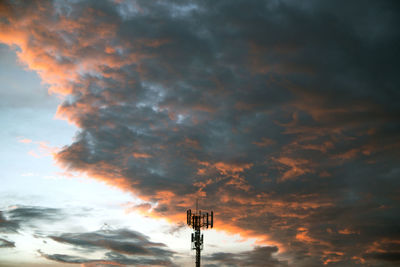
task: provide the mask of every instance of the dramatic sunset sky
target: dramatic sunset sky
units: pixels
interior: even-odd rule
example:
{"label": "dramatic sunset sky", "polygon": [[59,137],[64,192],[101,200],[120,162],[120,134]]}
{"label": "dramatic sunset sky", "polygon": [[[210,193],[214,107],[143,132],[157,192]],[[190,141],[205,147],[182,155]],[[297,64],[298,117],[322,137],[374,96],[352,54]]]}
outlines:
{"label": "dramatic sunset sky", "polygon": [[0,266],[194,266],[194,252],[190,250],[190,229],[185,225],[187,209],[194,208],[197,198],[201,209],[215,211],[215,229],[205,231],[205,245],[202,254],[202,267],[281,267],[358,266],[381,267],[400,266],[400,59],[400,1],[244,0],[153,0],[37,0],[1,0],[0,5],[0,123]]}

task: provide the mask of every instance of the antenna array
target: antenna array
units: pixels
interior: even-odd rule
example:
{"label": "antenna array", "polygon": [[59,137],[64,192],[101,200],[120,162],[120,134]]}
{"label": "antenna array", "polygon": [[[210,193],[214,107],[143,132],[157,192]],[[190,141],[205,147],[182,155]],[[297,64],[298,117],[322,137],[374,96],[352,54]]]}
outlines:
{"label": "antenna array", "polygon": [[209,212],[201,212],[201,210],[197,211],[197,202],[196,204],[196,212],[192,213],[191,209],[187,210],[187,225],[194,229],[194,233],[191,234],[191,249],[196,250],[196,267],[200,267],[200,253],[204,246],[204,237],[201,233],[201,229],[213,228],[213,211]]}

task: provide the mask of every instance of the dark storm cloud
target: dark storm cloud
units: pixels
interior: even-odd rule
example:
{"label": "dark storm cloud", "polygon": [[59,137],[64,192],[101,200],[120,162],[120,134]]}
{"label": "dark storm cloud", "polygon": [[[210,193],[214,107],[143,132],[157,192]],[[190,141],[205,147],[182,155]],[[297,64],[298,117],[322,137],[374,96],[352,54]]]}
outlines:
{"label": "dark storm cloud", "polygon": [[147,236],[135,231],[123,229],[117,230],[101,230],[93,232],[83,233],[65,233],[59,236],[50,236],[51,239],[58,242],[72,245],[80,249],[84,249],[86,253],[93,252],[99,252],[104,251],[104,258],[100,259],[92,259],[89,257],[85,257],[62,254],[47,254],[40,252],[43,257],[52,260],[67,263],[94,263],[114,265],[126,264],[133,265],[150,265],[173,266],[171,259],[174,253],[167,248],[165,244],[151,242]]}
{"label": "dark storm cloud", "polygon": [[118,3],[110,1],[47,2],[35,1],[23,3],[10,1],[1,6],[0,42],[20,47],[19,58],[38,73],[51,91],[67,95],[57,114],[76,124],[80,129],[73,143],[63,148],[56,157],[58,162],[70,170],[81,171],[133,192],[149,202],[159,202],[151,214],[175,218],[192,206],[196,197],[204,195],[216,213],[216,218],[226,218],[215,225],[226,230],[259,237],[284,249],[277,257],[286,256],[294,266],[320,266],[324,264],[354,266],[365,263],[375,266],[391,264],[398,254],[399,226],[399,126],[400,110],[399,79],[397,68],[399,57],[399,4],[395,1],[333,1],[122,1]]}
{"label": "dark storm cloud", "polygon": [[213,254],[204,258],[206,262],[213,262],[204,265],[209,267],[214,266],[229,266],[233,267],[238,266],[248,266],[255,267],[259,266],[268,267],[275,267],[279,266],[281,267],[288,266],[287,262],[281,261],[275,258],[272,254],[278,252],[278,247],[256,247],[251,251],[247,251],[239,253],[226,253],[222,252]]}

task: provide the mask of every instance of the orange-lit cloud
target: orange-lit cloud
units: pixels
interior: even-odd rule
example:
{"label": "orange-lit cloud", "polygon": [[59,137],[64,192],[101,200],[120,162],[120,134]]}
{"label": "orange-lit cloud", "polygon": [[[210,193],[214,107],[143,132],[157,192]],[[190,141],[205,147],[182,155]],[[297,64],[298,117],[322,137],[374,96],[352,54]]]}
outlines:
{"label": "orange-lit cloud", "polygon": [[150,158],[153,157],[149,154],[145,153],[140,153],[134,152],[133,155],[134,158]]}
{"label": "orange-lit cloud", "polygon": [[32,140],[31,139],[23,138],[24,139],[19,139],[18,142],[28,144],[28,143],[32,143]]}
{"label": "orange-lit cloud", "polygon": [[277,162],[282,164],[287,167],[283,169],[283,173],[281,178],[278,180],[283,182],[284,181],[291,179],[295,179],[297,177],[313,171],[313,170],[308,168],[303,166],[307,166],[305,165],[309,163],[309,161],[304,159],[293,159],[286,157],[279,157],[281,158],[273,159]]}

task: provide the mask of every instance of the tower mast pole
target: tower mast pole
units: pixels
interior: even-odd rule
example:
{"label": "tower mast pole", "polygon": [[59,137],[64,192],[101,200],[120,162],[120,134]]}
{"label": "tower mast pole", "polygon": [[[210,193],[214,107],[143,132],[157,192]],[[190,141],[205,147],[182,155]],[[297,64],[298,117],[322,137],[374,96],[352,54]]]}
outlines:
{"label": "tower mast pole", "polygon": [[196,229],[195,235],[196,241],[195,240],[196,250],[196,267],[200,267],[201,252],[201,248],[200,237],[201,236],[200,232],[200,228]]}

